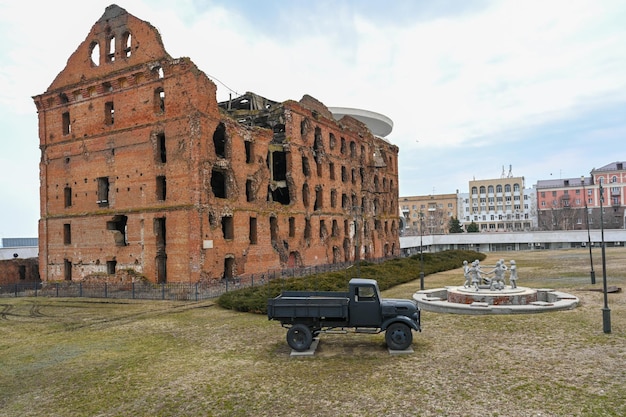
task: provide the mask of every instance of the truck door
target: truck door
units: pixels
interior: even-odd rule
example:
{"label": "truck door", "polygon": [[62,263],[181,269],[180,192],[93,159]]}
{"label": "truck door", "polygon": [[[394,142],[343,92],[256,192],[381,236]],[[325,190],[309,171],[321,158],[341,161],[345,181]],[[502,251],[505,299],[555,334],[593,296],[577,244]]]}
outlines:
{"label": "truck door", "polygon": [[374,287],[370,285],[359,286],[355,286],[351,295],[350,310],[350,325],[357,327],[376,327],[380,326],[382,317],[380,303]]}

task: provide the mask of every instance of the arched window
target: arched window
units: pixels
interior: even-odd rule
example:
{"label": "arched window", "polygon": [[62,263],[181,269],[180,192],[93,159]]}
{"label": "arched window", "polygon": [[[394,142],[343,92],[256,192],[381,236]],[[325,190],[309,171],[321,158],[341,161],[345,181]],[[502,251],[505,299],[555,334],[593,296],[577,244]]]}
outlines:
{"label": "arched window", "polygon": [[91,62],[92,66],[97,67],[99,66],[100,60],[100,48],[98,42],[94,41],[93,41],[90,46],[90,54]]}
{"label": "arched window", "polygon": [[505,192],[509,193],[511,192],[511,188],[510,184],[506,184],[505,187]]}
{"label": "arched window", "polygon": [[515,183],[513,188],[515,192],[519,192],[520,190],[520,185],[517,183]]}
{"label": "arched window", "polygon": [[477,194],[478,192],[478,191],[477,187],[473,186],[475,187],[472,187],[472,194]]}
{"label": "arched window", "polygon": [[481,186],[480,189],[480,194],[485,194],[486,190],[485,186]]}
{"label": "arched window", "polygon": [[496,187],[496,192],[498,193],[502,193],[502,185],[498,184]]}
{"label": "arched window", "polygon": [[488,185],[488,192],[489,194],[493,194],[494,192],[494,188],[491,184],[489,187]]}
{"label": "arched window", "polygon": [[617,176],[614,176],[612,177],[610,182],[612,183],[616,183],[617,181]]}

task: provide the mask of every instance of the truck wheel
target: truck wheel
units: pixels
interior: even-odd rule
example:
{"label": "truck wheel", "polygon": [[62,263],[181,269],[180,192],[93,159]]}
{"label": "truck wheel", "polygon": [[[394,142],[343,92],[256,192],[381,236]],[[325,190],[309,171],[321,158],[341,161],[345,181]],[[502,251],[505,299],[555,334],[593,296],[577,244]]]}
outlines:
{"label": "truck wheel", "polygon": [[308,326],[301,324],[295,324],[288,330],[287,335],[287,342],[291,348],[299,352],[307,350],[311,346],[312,340],[312,333]]}
{"label": "truck wheel", "polygon": [[404,350],[408,348],[412,343],[412,335],[411,330],[409,326],[403,323],[393,323],[387,328],[385,337],[387,345],[390,349],[395,350]]}

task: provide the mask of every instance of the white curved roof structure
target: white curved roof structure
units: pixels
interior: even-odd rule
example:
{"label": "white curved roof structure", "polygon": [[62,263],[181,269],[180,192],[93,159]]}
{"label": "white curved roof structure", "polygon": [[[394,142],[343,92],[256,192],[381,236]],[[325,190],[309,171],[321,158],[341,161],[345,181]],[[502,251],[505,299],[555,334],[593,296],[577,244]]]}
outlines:
{"label": "white curved roof structure", "polygon": [[361,109],[341,107],[327,107],[337,121],[346,115],[350,116],[360,121],[366,125],[374,135],[381,137],[385,137],[390,134],[393,128],[393,121],[389,118],[379,113]]}

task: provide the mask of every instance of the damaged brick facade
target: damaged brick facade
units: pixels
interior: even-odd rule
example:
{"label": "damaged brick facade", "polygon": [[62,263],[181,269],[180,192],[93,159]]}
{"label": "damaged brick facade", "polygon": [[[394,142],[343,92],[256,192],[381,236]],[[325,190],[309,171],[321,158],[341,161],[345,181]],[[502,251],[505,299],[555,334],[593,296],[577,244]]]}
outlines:
{"label": "damaged brick facade", "polygon": [[278,103],[250,93],[226,103],[216,103],[216,85],[187,58],[172,59],[166,52],[157,29],[115,5],[109,6],[45,93],[34,97],[39,116],[41,217],[39,227],[40,272],[42,280],[79,280],[93,274],[115,274],[130,268],[155,282],[192,282],[261,273],[272,269],[315,265],[394,256],[399,253],[397,147],[373,135],[364,124],[347,115],[337,122],[323,104],[311,97]]}

